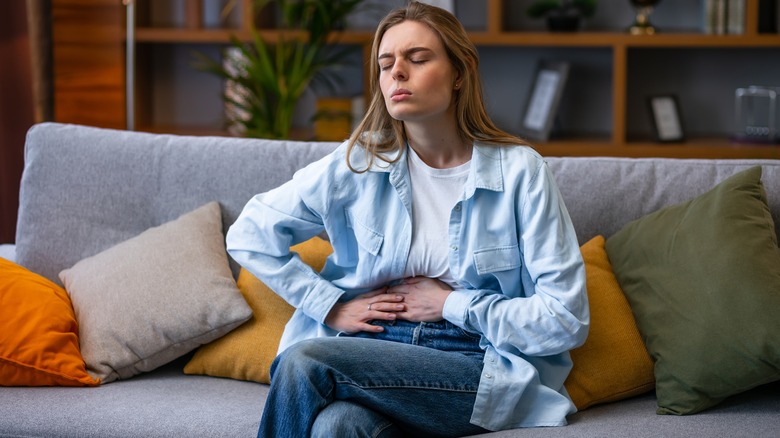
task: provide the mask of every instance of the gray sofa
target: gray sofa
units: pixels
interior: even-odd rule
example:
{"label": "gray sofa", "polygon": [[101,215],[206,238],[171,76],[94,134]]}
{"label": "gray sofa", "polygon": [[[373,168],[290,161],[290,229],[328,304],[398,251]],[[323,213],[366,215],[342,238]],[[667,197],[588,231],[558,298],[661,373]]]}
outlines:
{"label": "gray sofa", "polygon": [[[48,123],[32,127],[27,138],[15,257],[18,263],[59,283],[58,272],[87,257],[215,199],[222,207],[224,228],[230,226],[250,196],[285,182],[297,169],[331,151],[337,143],[285,142],[228,138],[157,135]],[[187,355],[153,371],[93,388],[37,387],[0,387],[0,437],[208,437],[249,437],[255,434],[268,387],[258,383],[182,374]],[[780,160],[699,160],[548,157],[548,161],[555,174],[582,244],[598,233],[608,237],[628,221],[702,193],[734,172],[761,163],[773,219],[780,225]],[[690,416],[657,415],[654,395],[650,393],[617,402],[595,406],[572,415],[567,427],[501,431],[487,436],[504,437],[545,436],[567,437],[604,436],[751,436],[776,436],[780,430],[780,386],[775,382],[732,397],[709,411]]]}

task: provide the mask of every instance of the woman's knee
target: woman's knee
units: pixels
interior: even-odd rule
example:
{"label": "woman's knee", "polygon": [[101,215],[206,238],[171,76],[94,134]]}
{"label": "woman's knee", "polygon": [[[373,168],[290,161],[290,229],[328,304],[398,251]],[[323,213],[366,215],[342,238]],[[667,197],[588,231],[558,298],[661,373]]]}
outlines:
{"label": "woman's knee", "polygon": [[356,438],[393,438],[403,436],[398,428],[385,417],[361,405],[347,401],[334,401],[323,409],[317,416],[314,423],[311,436],[315,438],[335,437]]}
{"label": "woman's knee", "polygon": [[321,339],[311,339],[302,341],[294,344],[278,355],[273,362],[270,370],[272,379],[278,375],[309,375],[327,365],[329,361],[329,356],[333,355],[333,348],[326,345],[330,343],[331,339],[327,338]]}

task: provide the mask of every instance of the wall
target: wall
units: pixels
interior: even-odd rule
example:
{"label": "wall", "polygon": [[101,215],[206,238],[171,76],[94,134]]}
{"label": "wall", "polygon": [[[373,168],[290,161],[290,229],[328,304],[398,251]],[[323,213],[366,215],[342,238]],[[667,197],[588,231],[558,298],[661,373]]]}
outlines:
{"label": "wall", "polygon": [[25,1],[0,1],[0,67],[0,132],[0,243],[14,242],[18,204],[18,193],[23,164],[23,150],[26,131],[34,122],[33,96],[29,37],[27,28],[26,5]]}

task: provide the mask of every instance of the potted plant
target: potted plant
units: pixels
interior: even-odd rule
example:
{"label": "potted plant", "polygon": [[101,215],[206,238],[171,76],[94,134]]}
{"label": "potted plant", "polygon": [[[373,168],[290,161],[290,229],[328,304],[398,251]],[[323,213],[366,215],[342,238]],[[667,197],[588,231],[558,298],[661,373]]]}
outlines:
{"label": "potted plant", "polygon": [[345,18],[363,0],[260,0],[255,2],[255,10],[259,11],[274,3],[282,24],[274,41],[267,41],[262,38],[254,25],[250,29],[253,41],[246,43],[232,35],[230,44],[235,56],[227,57],[223,63],[199,54],[202,69],[228,80],[235,92],[223,94],[223,99],[240,117],[229,118],[228,123],[237,125],[242,134],[249,137],[287,139],[290,135],[295,105],[312,81],[321,79],[332,85],[334,79],[326,74],[326,67],[336,66],[347,53],[346,49],[335,47],[329,39],[333,31],[342,29]]}
{"label": "potted plant", "polygon": [[541,18],[546,17],[548,30],[555,32],[571,32],[579,29],[580,23],[582,17],[590,17],[595,13],[596,5],[596,0],[539,0],[532,4],[527,10],[527,14],[533,18]]}

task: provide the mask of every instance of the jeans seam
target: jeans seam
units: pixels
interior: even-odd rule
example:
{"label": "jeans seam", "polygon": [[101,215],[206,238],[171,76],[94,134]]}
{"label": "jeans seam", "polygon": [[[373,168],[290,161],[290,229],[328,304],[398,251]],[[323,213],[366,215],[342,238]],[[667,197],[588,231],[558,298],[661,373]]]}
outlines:
{"label": "jeans seam", "polygon": [[427,386],[411,385],[361,385],[351,381],[342,381],[336,380],[336,385],[340,384],[347,385],[366,390],[379,389],[410,389],[423,390],[442,391],[462,393],[478,393],[477,389],[467,389],[445,388]]}
{"label": "jeans seam", "polygon": [[380,436],[384,431],[394,426],[394,423],[388,421],[380,426],[376,428],[372,434],[372,438],[376,438]]}

